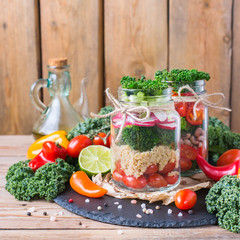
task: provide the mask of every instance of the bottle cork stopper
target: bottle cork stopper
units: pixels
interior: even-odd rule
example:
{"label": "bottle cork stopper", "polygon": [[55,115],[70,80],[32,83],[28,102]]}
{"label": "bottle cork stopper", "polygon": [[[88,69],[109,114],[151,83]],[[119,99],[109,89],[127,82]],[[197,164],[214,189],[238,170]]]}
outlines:
{"label": "bottle cork stopper", "polygon": [[48,60],[48,65],[51,66],[62,67],[66,65],[67,65],[67,58],[52,58]]}

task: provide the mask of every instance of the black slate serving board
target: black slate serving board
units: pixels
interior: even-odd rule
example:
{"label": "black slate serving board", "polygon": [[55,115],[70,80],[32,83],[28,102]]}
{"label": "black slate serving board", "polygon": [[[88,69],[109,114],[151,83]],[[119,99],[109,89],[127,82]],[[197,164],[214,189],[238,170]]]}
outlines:
{"label": "black slate serving board", "polygon": [[[118,199],[105,195],[104,197],[96,199],[83,196],[76,193],[69,185],[64,192],[54,199],[55,202],[64,208],[78,215],[102,222],[107,223],[126,226],[157,228],[167,228],[171,227],[175,228],[184,227],[188,227],[217,224],[216,215],[206,212],[205,197],[208,191],[207,189],[203,189],[196,192],[198,197],[197,203],[192,210],[193,210],[193,214],[189,214],[188,211],[179,210],[174,203],[167,206],[162,205],[161,202],[157,202],[149,204],[147,201],[137,200],[137,204],[131,204],[131,199]],[[145,203],[147,209],[152,209],[154,212],[148,215],[142,212],[141,203]],[[140,214],[143,218],[137,218],[136,214]],[[97,210],[98,205],[102,207],[101,211]],[[167,213],[169,209],[172,209],[172,214]],[[68,199],[73,199],[73,203],[69,203]],[[160,206],[159,210],[154,209],[157,205]],[[90,199],[89,203],[85,202],[86,199]],[[117,207],[122,204],[122,209]],[[182,216],[178,216],[181,211]],[[117,201],[120,204],[116,204]]]}

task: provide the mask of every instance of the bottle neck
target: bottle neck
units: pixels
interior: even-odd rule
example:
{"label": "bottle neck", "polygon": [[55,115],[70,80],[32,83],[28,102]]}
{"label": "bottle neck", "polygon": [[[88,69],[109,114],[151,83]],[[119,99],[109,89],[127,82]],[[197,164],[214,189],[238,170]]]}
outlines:
{"label": "bottle neck", "polygon": [[68,97],[71,89],[71,81],[69,71],[69,66],[64,66],[60,68],[53,67],[49,67],[48,65],[48,85],[47,87],[49,91],[49,93],[51,97],[60,96],[64,96]]}

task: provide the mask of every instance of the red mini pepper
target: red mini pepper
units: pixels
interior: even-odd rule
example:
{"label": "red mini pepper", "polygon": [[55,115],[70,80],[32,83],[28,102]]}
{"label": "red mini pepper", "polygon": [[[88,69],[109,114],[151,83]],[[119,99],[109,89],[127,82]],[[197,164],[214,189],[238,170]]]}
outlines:
{"label": "red mini pepper", "polygon": [[29,162],[29,167],[33,169],[35,171],[39,168],[47,163],[52,162],[56,162],[54,161],[58,158],[64,159],[65,160],[67,153],[66,149],[60,145],[55,143],[56,142],[48,141],[46,142],[44,142],[42,148],[41,152],[34,158]]}
{"label": "red mini pepper", "polygon": [[213,166],[206,161],[202,156],[198,155],[196,158],[196,160],[199,166],[204,173],[210,178],[216,181],[220,180],[224,175],[238,175],[238,173],[240,166],[240,160],[233,163],[229,165],[223,166]]}

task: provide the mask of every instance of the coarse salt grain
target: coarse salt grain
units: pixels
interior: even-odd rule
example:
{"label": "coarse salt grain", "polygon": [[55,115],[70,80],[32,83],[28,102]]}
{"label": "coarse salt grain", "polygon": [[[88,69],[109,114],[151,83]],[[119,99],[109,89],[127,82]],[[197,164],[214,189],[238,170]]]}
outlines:
{"label": "coarse salt grain", "polygon": [[118,205],[118,209],[122,209],[122,205]]}
{"label": "coarse salt grain", "polygon": [[59,213],[57,213],[61,216],[65,214],[64,213],[63,211],[59,211]]}
{"label": "coarse salt grain", "polygon": [[118,234],[120,235],[124,233],[123,232],[122,230],[118,230],[117,233]]}
{"label": "coarse salt grain", "polygon": [[118,202],[114,202],[115,205],[118,205],[120,203]]}
{"label": "coarse salt grain", "polygon": [[178,215],[180,217],[182,217],[183,216],[182,212],[179,212]]}
{"label": "coarse salt grain", "polygon": [[145,213],[148,215],[150,213],[148,209],[147,209]]}
{"label": "coarse salt grain", "polygon": [[142,218],[142,215],[138,214],[135,216],[138,218]]}
{"label": "coarse salt grain", "polygon": [[32,207],[28,209],[28,213],[29,211],[30,213],[35,212],[36,207],[35,209],[35,207]]}
{"label": "coarse salt grain", "polygon": [[159,208],[160,210],[160,205],[159,207],[158,205],[154,208],[158,210]]}
{"label": "coarse salt grain", "polygon": [[89,199],[85,199],[85,203],[89,203],[91,201]]}
{"label": "coarse salt grain", "polygon": [[80,225],[84,228],[86,228],[88,227],[84,224]]}
{"label": "coarse salt grain", "polygon": [[99,206],[97,208],[98,211],[102,210],[102,208],[103,207]]}
{"label": "coarse salt grain", "polygon": [[172,214],[172,209],[168,209],[168,214]]}
{"label": "coarse salt grain", "polygon": [[153,214],[153,210],[152,209],[148,209],[148,212],[151,214]]}
{"label": "coarse salt grain", "polygon": [[51,216],[50,219],[50,221],[54,222],[55,220],[56,222],[56,217],[55,216]]}
{"label": "coarse salt grain", "polygon": [[188,210],[188,214],[191,214],[189,215],[193,214],[193,210]]}
{"label": "coarse salt grain", "polygon": [[142,203],[141,206],[141,208],[146,208],[146,204],[144,203]]}
{"label": "coarse salt grain", "polygon": [[136,204],[137,202],[137,200],[131,200],[131,204]]}

